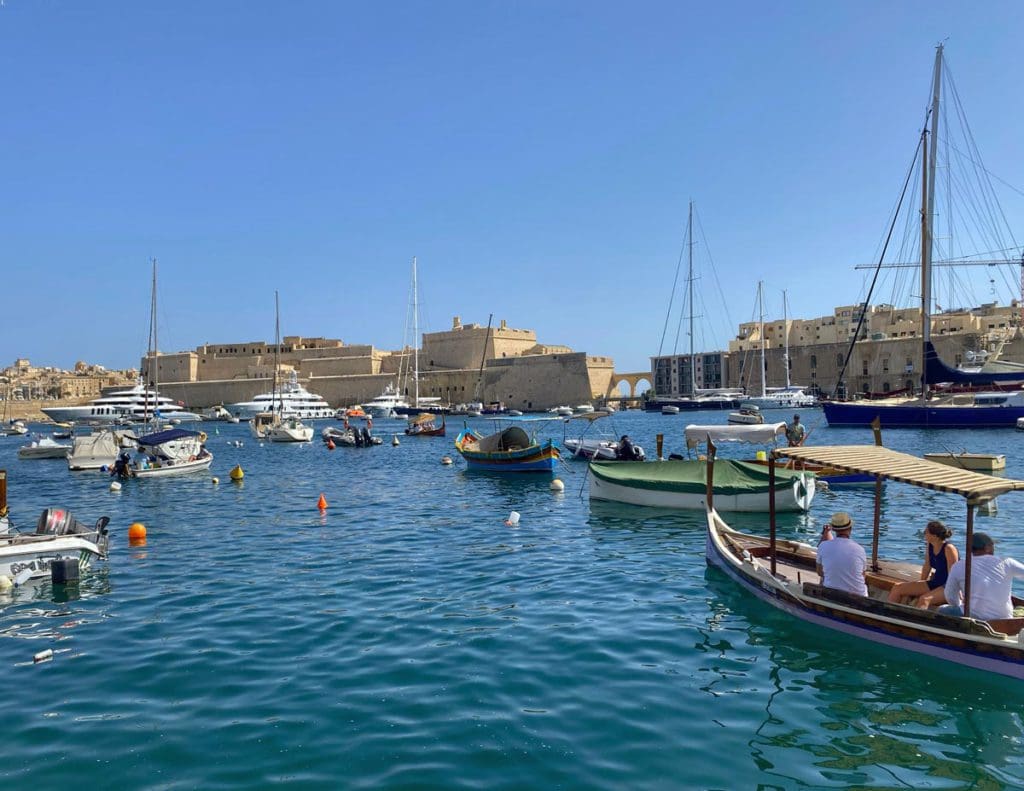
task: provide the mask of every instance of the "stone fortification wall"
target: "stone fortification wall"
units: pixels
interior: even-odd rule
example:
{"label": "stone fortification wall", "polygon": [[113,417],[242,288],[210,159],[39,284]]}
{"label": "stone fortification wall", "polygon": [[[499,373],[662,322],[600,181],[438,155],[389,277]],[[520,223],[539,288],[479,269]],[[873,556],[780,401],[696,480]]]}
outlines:
{"label": "stone fortification wall", "polygon": [[483,401],[503,401],[508,407],[524,410],[542,410],[561,405],[573,405],[603,397],[610,386],[613,364],[609,358],[588,357],[585,353],[574,353],[488,360],[485,371],[482,396]]}
{"label": "stone fortification wall", "polygon": [[336,357],[303,360],[300,370],[301,375],[319,378],[333,376],[377,375],[381,373],[381,364],[379,356],[373,355]]}
{"label": "stone fortification wall", "polygon": [[[509,328],[503,319],[497,327],[488,328],[476,323],[463,325],[459,317],[454,317],[452,330],[424,334],[421,355],[421,367],[456,369],[478,368],[484,354],[488,359],[514,357],[526,353],[537,344],[535,331]],[[427,361],[424,367],[423,359]]]}

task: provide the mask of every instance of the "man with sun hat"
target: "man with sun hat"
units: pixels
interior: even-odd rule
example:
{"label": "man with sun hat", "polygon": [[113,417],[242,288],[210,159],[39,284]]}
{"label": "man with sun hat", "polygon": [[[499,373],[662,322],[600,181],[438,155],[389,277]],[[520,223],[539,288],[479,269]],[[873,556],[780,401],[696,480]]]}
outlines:
{"label": "man with sun hat", "polygon": [[817,552],[817,570],[824,586],[867,597],[868,593],[865,581],[866,563],[866,554],[863,548],[851,539],[852,519],[847,512],[836,512],[832,517],[828,525],[824,527]]}

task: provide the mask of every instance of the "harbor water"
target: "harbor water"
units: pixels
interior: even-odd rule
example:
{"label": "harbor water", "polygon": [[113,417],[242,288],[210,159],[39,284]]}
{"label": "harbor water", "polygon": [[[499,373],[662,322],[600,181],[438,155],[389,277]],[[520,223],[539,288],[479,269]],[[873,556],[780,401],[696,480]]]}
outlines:
{"label": "harbor water", "polygon": [[[215,460],[208,474],[127,482],[115,493],[102,473],[69,473],[63,461],[20,461],[15,455],[24,438],[0,437],[0,467],[8,470],[10,511],[15,524],[29,530],[44,506],[63,505],[84,521],[111,516],[111,553],[75,586],[30,585],[0,596],[0,660],[5,746],[0,777],[9,788],[109,787],[134,789],[333,788],[367,789],[999,788],[1024,786],[1024,685],[816,630],[744,597],[737,586],[704,563],[704,515],[588,501],[585,463],[564,459],[555,475],[566,485],[556,493],[548,475],[499,476],[469,473],[451,443],[464,419],[448,418],[448,438],[408,438],[397,421],[379,421],[374,428],[385,444],[366,449],[258,443],[243,425],[204,424]],[[965,506],[960,498],[889,483],[884,492],[882,549],[887,558],[921,561],[925,521],[943,517],[962,547]],[[1008,476],[1024,478],[1024,431],[903,431],[884,434],[885,445],[917,454],[943,450],[1006,453]],[[812,542],[833,511],[850,511],[856,523],[853,537],[869,546],[872,490],[819,492],[809,515],[779,515],[782,534]],[[655,458],[655,435],[665,435],[665,452],[683,453],[683,427],[689,422],[724,422],[726,413],[660,414],[616,413],[608,430],[628,435]],[[998,553],[1024,558],[1024,494],[1009,494],[975,524],[996,538]],[[828,429],[817,410],[801,410],[811,444],[871,443],[870,430]],[[764,514],[729,516],[740,530],[767,531]],[[148,528],[145,546],[128,546],[127,527],[137,521]],[[244,481],[231,482],[227,472],[239,463]],[[561,439],[562,422],[539,429]]]}

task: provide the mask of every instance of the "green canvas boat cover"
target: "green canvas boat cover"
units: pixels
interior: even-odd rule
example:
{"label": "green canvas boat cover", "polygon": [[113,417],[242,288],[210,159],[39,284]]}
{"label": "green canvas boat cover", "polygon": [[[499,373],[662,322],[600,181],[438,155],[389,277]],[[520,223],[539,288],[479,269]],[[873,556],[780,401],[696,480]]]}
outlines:
{"label": "green canvas boat cover", "polygon": [[[698,460],[670,460],[646,462],[608,461],[592,462],[589,466],[592,474],[605,481],[634,488],[674,492],[701,493],[706,492],[707,462]],[[769,472],[767,466],[735,460],[719,459],[714,464],[714,491],[718,494],[726,495],[765,492],[769,491]],[[790,486],[794,478],[812,477],[813,473],[780,469],[776,468],[776,489]]]}

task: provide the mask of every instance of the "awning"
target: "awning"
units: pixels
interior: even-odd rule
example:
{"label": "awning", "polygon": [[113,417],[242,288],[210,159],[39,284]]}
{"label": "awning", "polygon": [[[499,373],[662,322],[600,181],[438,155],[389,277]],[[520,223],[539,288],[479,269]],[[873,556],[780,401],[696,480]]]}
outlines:
{"label": "awning", "polygon": [[776,455],[803,461],[821,464],[852,472],[864,473],[933,490],[957,494],[967,498],[970,504],[978,504],[1011,491],[1024,490],[1024,481],[988,475],[952,467],[879,446],[819,446],[782,448],[775,451]]}
{"label": "awning", "polygon": [[745,442],[766,445],[773,444],[777,436],[785,434],[786,422],[772,423],[745,425],[688,425],[685,429],[685,438],[687,447],[691,449],[706,443],[709,436],[714,443],[727,442]]}

